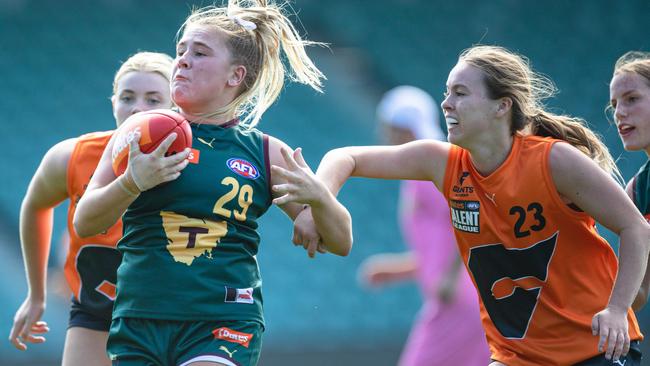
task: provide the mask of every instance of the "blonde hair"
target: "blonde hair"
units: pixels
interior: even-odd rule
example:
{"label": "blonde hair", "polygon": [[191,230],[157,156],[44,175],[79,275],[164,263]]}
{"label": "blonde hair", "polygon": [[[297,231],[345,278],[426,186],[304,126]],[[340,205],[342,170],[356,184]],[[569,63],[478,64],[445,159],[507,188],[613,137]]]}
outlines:
{"label": "blonde hair", "polygon": [[555,85],[549,78],[532,70],[529,60],[525,57],[498,46],[476,46],[463,51],[458,59],[478,68],[483,72],[485,82],[489,97],[493,99],[510,98],[512,102],[512,111],[511,134],[515,133],[529,127],[529,131],[534,135],[554,138],[566,141],[594,160],[602,169],[620,179],[620,173],[609,151],[598,135],[588,127],[583,119],[570,116],[554,114],[545,110],[544,99],[551,97],[557,92]]}
{"label": "blonde hair", "polygon": [[290,66],[290,80],[309,85],[318,92],[322,92],[322,80],[326,77],[314,64],[305,51],[305,46],[313,45],[326,46],[322,43],[303,40],[288,18],[283,13],[285,7],[262,0],[229,0],[227,7],[210,6],[193,10],[177,33],[177,40],[187,28],[194,26],[205,26],[226,34],[226,44],[232,56],[234,63],[243,65],[246,69],[246,75],[239,95],[227,105],[213,112],[199,115],[203,118],[233,115],[242,118],[242,124],[253,127],[258,123],[264,113],[275,101],[283,87],[286,69],[281,57],[281,49]]}
{"label": "blonde hair", "polygon": [[630,51],[620,57],[616,62],[614,68],[613,76],[623,73],[634,73],[639,75],[646,79],[646,83],[650,86],[650,52]]}
{"label": "blonde hair", "polygon": [[120,79],[129,72],[145,72],[156,73],[164,77],[168,82],[171,80],[171,76],[173,64],[173,58],[166,54],[154,52],[138,52],[127,59],[120,67],[114,76],[113,87],[113,94],[117,93],[117,86]]}

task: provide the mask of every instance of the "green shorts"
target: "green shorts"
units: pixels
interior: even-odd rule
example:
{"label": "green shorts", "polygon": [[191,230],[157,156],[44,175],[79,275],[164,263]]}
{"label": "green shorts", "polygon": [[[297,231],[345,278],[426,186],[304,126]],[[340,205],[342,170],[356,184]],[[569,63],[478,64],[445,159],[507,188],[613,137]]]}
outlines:
{"label": "green shorts", "polygon": [[121,366],[186,366],[199,361],[220,363],[231,366],[253,366],[257,364],[261,352],[263,327],[259,322],[235,321],[179,321],[135,318],[118,318],[113,320],[109,333],[107,352],[114,365]]}

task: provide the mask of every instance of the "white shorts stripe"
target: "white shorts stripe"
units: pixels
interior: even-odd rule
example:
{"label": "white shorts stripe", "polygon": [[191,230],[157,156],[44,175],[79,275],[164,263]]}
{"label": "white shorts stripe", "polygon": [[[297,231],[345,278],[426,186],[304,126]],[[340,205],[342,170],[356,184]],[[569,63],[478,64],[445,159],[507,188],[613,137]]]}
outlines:
{"label": "white shorts stripe", "polygon": [[187,366],[195,362],[216,362],[229,366],[237,366],[236,364],[229,360],[223,357],[215,355],[201,355],[189,360],[185,362],[178,366]]}

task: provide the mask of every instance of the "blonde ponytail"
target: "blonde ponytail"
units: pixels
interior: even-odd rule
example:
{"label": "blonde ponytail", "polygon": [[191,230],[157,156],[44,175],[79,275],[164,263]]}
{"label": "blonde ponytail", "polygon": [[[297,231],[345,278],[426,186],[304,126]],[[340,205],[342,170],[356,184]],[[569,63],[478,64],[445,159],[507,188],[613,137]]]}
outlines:
{"label": "blonde ponytail", "polygon": [[530,130],[533,135],[558,139],[565,141],[575,147],[593,160],[604,170],[615,177],[620,182],[624,181],[621,174],[606,146],[602,141],[599,135],[587,127],[586,121],[580,118],[554,114],[541,110],[530,118]]}

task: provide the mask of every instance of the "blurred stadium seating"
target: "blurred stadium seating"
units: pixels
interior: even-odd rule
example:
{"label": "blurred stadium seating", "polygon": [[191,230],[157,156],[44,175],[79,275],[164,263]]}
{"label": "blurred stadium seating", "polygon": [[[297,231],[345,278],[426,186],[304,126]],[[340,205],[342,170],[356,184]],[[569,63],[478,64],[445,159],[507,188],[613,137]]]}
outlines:
{"label": "blurred stadium seating", "polygon": [[[462,49],[478,43],[503,45],[531,57],[533,66],[556,81],[561,93],[548,104],[561,111],[586,118],[604,137],[615,157],[622,154],[621,143],[603,111],[608,99],[608,85],[614,60],[628,49],[650,50],[647,25],[650,14],[650,2],[643,0],[619,2],[578,0],[534,2],[510,0],[480,1],[374,0],[297,0],[290,3],[298,13],[308,39],[331,43],[330,49],[314,49],[309,52],[328,77],[323,96],[299,85],[289,85],[258,127],[295,147],[302,146],[308,162],[315,168],[324,152],[338,146],[377,143],[373,109],[383,91],[400,83],[422,87],[440,100],[448,72]],[[38,1],[34,0],[0,0],[0,68],[3,72],[0,95],[3,117],[3,151],[0,161],[6,186],[0,192],[0,258],[2,293],[0,297],[0,335],[7,337],[14,313],[26,293],[19,249],[17,225],[20,203],[28,183],[43,154],[57,141],[91,131],[111,129],[114,125],[109,102],[113,74],[120,62],[139,49],[174,53],[174,36],[190,7],[185,1],[159,0]],[[379,293],[360,288],[355,279],[356,266],[370,253],[403,250],[395,219],[397,182],[350,180],[339,197],[349,208],[354,218],[355,246],[349,258],[323,256],[310,260],[290,243],[291,223],[275,208],[261,222],[262,243],[259,258],[264,281],[265,305],[268,325],[261,365],[323,365],[394,364],[420,300],[413,285],[397,285]],[[7,341],[0,342],[1,365],[55,364],[60,357],[67,318],[67,302],[53,298],[44,317],[53,327],[47,344],[33,346],[25,353],[14,350]],[[624,154],[619,164],[627,180],[646,158],[641,154]],[[62,209],[57,215],[56,238],[65,226]],[[646,331],[650,331],[650,321],[645,321]]]}

